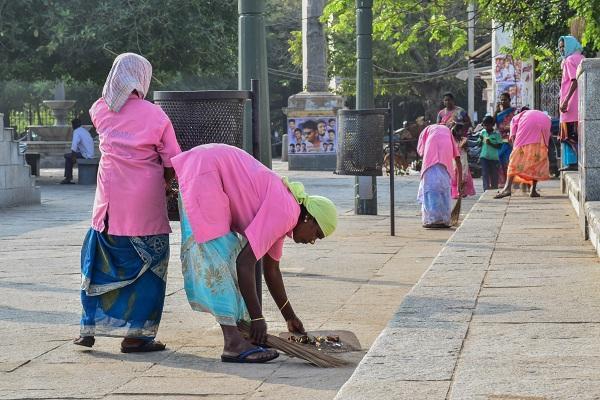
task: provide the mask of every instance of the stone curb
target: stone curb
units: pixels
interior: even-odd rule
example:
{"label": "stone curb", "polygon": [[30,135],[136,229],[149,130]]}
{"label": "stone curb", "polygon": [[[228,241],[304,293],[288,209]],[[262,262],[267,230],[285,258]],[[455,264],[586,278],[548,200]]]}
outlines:
{"label": "stone curb", "polygon": [[478,298],[504,218],[509,200],[492,200],[493,194],[490,190],[481,197],[417,283],[407,295],[391,320],[373,344],[350,378],[338,392],[335,400],[348,400],[374,398],[381,399],[397,399],[426,400],[445,399],[450,389],[454,373]]}

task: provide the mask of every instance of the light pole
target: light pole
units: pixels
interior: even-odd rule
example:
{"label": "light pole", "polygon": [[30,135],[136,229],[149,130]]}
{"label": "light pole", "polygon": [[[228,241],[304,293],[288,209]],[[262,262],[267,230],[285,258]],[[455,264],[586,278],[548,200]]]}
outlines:
{"label": "light pole", "polygon": [[[373,74],[372,51],[372,12],[373,0],[356,0],[357,59],[356,94],[356,109],[370,109],[374,108],[374,91]],[[377,188],[375,176],[359,176],[355,178],[355,214],[360,215],[377,215]]]}
{"label": "light pole", "polygon": [[[271,169],[271,148],[269,104],[266,39],[264,19],[265,0],[238,0],[239,21],[238,26],[238,53],[239,57],[238,72],[238,89],[243,90],[251,90],[251,79],[259,79],[259,108],[260,130],[260,161]],[[252,142],[251,129],[245,129],[245,141],[248,148]],[[248,109],[248,122],[250,113]]]}
{"label": "light pole", "polygon": [[468,25],[467,23],[468,31],[468,51],[469,55],[468,60],[468,83],[467,81],[468,89],[468,114],[472,121],[474,121],[474,102],[475,92],[474,87],[475,71],[474,64],[470,57],[474,50],[474,39],[475,17],[475,11],[474,4],[471,0],[468,5],[467,11]]}

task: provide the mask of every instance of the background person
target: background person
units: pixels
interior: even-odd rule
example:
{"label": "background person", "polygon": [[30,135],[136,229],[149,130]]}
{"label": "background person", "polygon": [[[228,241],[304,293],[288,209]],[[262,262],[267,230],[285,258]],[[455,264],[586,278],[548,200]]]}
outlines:
{"label": "background person", "polygon": [[89,159],[94,157],[94,142],[88,130],[81,126],[81,122],[77,117],[71,121],[73,131],[73,135],[71,147],[71,153],[64,154],[65,162],[64,180],[60,184],[71,184],[73,177],[73,167],[79,157],[80,158]]}
{"label": "background person", "polygon": [[524,183],[531,185],[530,197],[538,197],[540,196],[536,189],[538,181],[549,179],[549,172],[548,147],[550,137],[551,121],[549,117],[541,111],[535,110],[529,110],[525,107],[511,120],[511,134],[510,138],[513,143],[513,152],[511,153],[507,176],[507,180],[503,190],[494,197],[501,198],[511,196],[511,190],[513,181],[517,178]]}
{"label": "background person", "polygon": [[500,96],[494,115],[495,122],[498,130],[502,138],[502,144],[499,150],[498,157],[500,171],[498,184],[503,185],[506,180],[506,173],[512,147],[509,141],[510,131],[510,123],[515,114],[516,109],[511,106],[511,97],[508,92],[504,92]]}
{"label": "background person", "polygon": [[174,176],[170,159],[180,151],[171,122],[162,109],[143,99],[148,92],[152,74],[152,65],[138,54],[126,53],[116,57],[103,89],[102,97],[91,106],[90,115],[99,136],[101,154],[91,227],[86,235],[81,253],[82,284],[80,293],[83,310],[81,320],[80,337],[73,343],[92,348],[96,335],[122,337],[121,352],[144,352],[165,350],[165,345],[155,340],[163,310],[169,254],[169,235],[171,231],[167,215],[166,190]]}
{"label": "background person", "polygon": [[[263,259],[264,280],[291,333],[304,333],[303,324],[295,313],[285,289],[279,265],[285,237],[291,237],[296,243],[311,244],[332,234],[337,224],[337,212],[334,204],[324,197],[307,195],[302,184],[282,178],[241,149],[223,144],[210,144],[196,147],[172,159],[180,185],[180,208],[182,232],[182,249],[181,253],[185,288],[188,300],[194,310],[208,312],[215,316],[223,332],[224,346],[221,358],[223,362],[245,362],[262,363],[276,358],[279,353],[252,344],[263,344],[268,330],[255,284],[255,268],[257,260]],[[251,341],[244,339],[236,327],[240,321],[251,322]]]}
{"label": "background person", "polygon": [[484,128],[479,135],[479,142],[481,146],[480,159],[482,172],[483,190],[494,189],[498,189],[498,172],[499,174],[498,162],[499,158],[498,151],[502,144],[502,138],[498,132],[494,131],[494,118],[489,115],[483,118],[482,124]]}
{"label": "background person", "polygon": [[421,178],[417,197],[422,206],[422,223],[424,228],[450,228],[452,207],[451,194],[451,180],[453,175],[458,182],[458,187],[462,188],[462,175],[459,150],[450,130],[444,125],[437,124],[428,126],[421,132],[417,147],[418,153],[422,158]]}
{"label": "background person", "polygon": [[443,97],[444,108],[438,112],[437,119],[437,123],[445,125],[450,129],[453,129],[454,123],[461,123],[460,130],[457,131],[461,137],[465,137],[468,135],[468,131],[472,125],[471,121],[466,111],[462,108],[456,105],[454,97],[452,93],[446,93]]}
{"label": "background person", "polygon": [[578,101],[577,70],[582,61],[585,57],[582,54],[583,48],[574,36],[561,36],[558,45],[560,54],[563,60],[561,64],[562,72],[562,77],[560,91],[560,132],[559,136],[561,143],[563,170],[577,170],[578,126]]}

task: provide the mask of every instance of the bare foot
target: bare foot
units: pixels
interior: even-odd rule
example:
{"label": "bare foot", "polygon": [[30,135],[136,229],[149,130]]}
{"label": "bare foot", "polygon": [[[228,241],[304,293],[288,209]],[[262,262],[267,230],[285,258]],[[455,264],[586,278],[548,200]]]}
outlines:
{"label": "bare foot", "polygon": [[539,193],[535,190],[532,190],[529,196],[532,198],[534,198],[541,197]]}

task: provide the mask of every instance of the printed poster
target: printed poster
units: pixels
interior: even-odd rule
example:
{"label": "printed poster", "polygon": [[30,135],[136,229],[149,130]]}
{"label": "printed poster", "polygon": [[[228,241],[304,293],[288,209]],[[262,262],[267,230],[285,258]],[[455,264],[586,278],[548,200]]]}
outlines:
{"label": "printed poster", "polygon": [[335,153],[337,146],[337,121],[335,117],[329,116],[325,117],[288,118],[288,133],[289,143],[288,154],[320,154]]}

